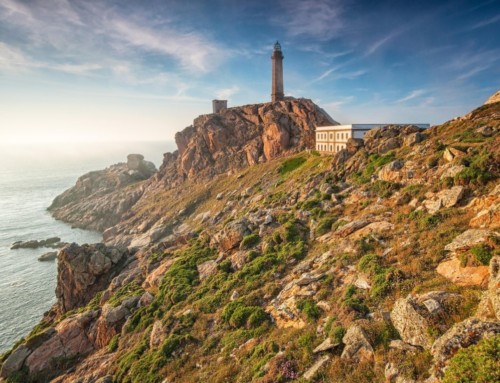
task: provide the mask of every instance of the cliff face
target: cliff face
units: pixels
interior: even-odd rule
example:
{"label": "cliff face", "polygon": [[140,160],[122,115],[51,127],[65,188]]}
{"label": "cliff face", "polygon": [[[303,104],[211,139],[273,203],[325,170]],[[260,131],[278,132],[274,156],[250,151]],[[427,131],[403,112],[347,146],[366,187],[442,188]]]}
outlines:
{"label": "cliff face", "polygon": [[[49,381],[57,383],[84,382],[246,382],[331,381],[443,382],[459,381],[477,352],[481,360],[477,374],[497,380],[496,358],[500,336],[499,286],[500,172],[500,102],[483,106],[464,117],[423,131],[412,127],[389,126],[371,131],[364,142],[349,141],[346,150],[329,157],[303,152],[267,160],[262,142],[263,163],[236,169],[220,166],[221,174],[215,177],[205,170],[209,160],[194,161],[182,171],[182,156],[205,152],[196,150],[194,142],[206,143],[189,130],[182,134],[187,139],[178,154],[167,154],[160,172],[145,182],[145,191],[126,217],[104,233],[109,243],[130,245],[129,251],[106,246],[69,246],[63,250],[58,281],[58,302],[26,339],[1,358],[1,376],[26,382]],[[226,148],[207,145],[204,150],[214,153],[230,150]],[[175,182],[166,182],[167,168],[176,174]],[[467,354],[454,354],[466,347]]]}
{"label": "cliff face", "polygon": [[153,162],[145,161],[143,156],[139,154],[129,154],[127,163],[113,165],[104,170],[90,172],[78,178],[74,186],[55,198],[48,209],[55,218],[71,224],[76,227],[98,231],[102,231],[118,223],[141,196],[144,191],[144,181],[151,177],[157,170]]}
{"label": "cliff face", "polygon": [[187,178],[210,176],[252,165],[265,162],[280,156],[298,152],[308,148],[313,149],[315,140],[314,136],[315,126],[338,124],[334,121],[311,101],[306,99],[292,100],[231,108],[218,113],[198,117],[192,126],[176,134],[175,138],[178,148],[178,173]]}

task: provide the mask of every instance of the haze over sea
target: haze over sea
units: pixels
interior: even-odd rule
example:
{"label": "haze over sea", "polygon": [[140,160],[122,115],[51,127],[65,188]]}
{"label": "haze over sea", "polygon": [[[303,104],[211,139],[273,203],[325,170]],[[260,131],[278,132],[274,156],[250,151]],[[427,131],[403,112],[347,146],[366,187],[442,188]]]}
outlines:
{"label": "haze over sea", "polygon": [[77,229],[52,218],[46,210],[56,196],[73,185],[78,177],[91,170],[99,170],[116,163],[126,161],[126,155],[130,153],[141,153],[158,167],[161,163],[164,153],[173,149],[175,144],[169,142],[128,142],[124,143],[94,143],[34,145],[0,145],[0,349],[0,353],[5,352],[19,339],[29,333],[55,301],[55,292],[57,266],[56,262],[40,262],[36,259],[43,253],[54,250],[47,248],[9,250],[14,241],[35,239],[39,240],[57,236],[64,242],[91,243],[99,242],[102,238],[100,233]]}

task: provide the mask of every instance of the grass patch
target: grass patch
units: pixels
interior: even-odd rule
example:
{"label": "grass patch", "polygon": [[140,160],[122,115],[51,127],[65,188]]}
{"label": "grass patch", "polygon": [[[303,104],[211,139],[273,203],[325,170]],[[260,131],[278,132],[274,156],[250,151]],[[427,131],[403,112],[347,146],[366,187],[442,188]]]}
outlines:
{"label": "grass patch", "polygon": [[307,161],[305,157],[299,156],[300,157],[296,157],[290,158],[284,161],[278,169],[279,174],[284,175],[297,169],[301,166]]}

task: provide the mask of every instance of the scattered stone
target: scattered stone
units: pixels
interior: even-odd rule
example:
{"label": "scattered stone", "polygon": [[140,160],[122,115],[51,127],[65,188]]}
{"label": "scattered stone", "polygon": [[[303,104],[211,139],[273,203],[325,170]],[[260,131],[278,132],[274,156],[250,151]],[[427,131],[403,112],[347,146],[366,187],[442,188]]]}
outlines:
{"label": "scattered stone", "polygon": [[216,199],[218,200],[222,200],[224,196],[225,195],[221,192],[217,194]]}
{"label": "scattered stone", "polygon": [[479,319],[486,320],[495,320],[500,321],[500,256],[495,256],[490,260],[489,271],[489,278],[488,289],[484,292],[476,314]]}
{"label": "scattered stone", "polygon": [[446,161],[451,162],[456,158],[460,158],[465,156],[466,154],[463,152],[459,150],[452,147],[448,147],[444,150],[443,155],[443,157]]}
{"label": "scattered stone", "polygon": [[419,350],[419,348],[411,345],[402,341],[402,340],[397,339],[399,340],[391,340],[389,347],[395,349],[405,352],[411,352],[413,353]]}
{"label": "scattered stone", "polygon": [[500,333],[500,322],[484,322],[476,318],[469,318],[462,322],[456,324],[435,341],[431,349],[431,353],[434,358],[434,362],[436,367],[441,370],[445,367],[448,361],[459,349],[468,347],[477,343],[482,339],[491,337]]}
{"label": "scattered stone", "polygon": [[449,244],[445,246],[445,250],[450,251],[462,251],[467,250],[475,245],[486,242],[490,238],[496,237],[496,238],[500,237],[497,234],[489,230],[479,229],[469,229],[458,236]]}
{"label": "scattered stone", "polygon": [[239,293],[235,290],[234,290],[231,295],[230,300],[233,301],[239,298]]}
{"label": "scattered stone", "polygon": [[355,324],[349,327],[347,331],[342,340],[345,345],[344,349],[341,355],[341,358],[349,360],[356,362],[363,361],[372,361],[374,356],[374,352],[372,347],[369,342],[366,334],[362,328],[359,325]]}
{"label": "scattered stone", "polygon": [[324,355],[317,359],[315,363],[304,373],[303,377],[307,380],[311,380],[322,367],[330,360],[330,356],[328,355]]}
{"label": "scattered stone", "polygon": [[416,309],[416,303],[414,298],[410,294],[405,298],[401,298],[396,301],[390,315],[391,320],[394,326],[398,331],[403,341],[414,346],[419,346],[429,350],[433,342],[428,333],[428,326],[426,321]]}
{"label": "scattered stone", "polygon": [[340,343],[338,342],[333,343],[330,337],[328,337],[319,345],[313,350],[313,353],[318,353],[330,350],[340,345]]}
{"label": "scattered stone", "polygon": [[166,332],[161,321],[160,320],[156,320],[153,325],[153,327],[150,335],[150,339],[149,343],[151,349],[152,347],[153,349],[158,347],[162,344],[166,337]]}
{"label": "scattered stone", "polygon": [[207,261],[202,263],[196,266],[199,274],[200,281],[202,281],[207,278],[217,273],[217,262],[214,260],[209,260]]}

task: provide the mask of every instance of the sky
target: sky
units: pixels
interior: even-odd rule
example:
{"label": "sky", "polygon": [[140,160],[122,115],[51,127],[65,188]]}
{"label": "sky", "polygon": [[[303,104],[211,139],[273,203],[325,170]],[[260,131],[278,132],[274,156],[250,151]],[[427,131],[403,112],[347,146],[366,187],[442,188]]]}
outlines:
{"label": "sky", "polygon": [[176,132],[191,124],[196,116],[211,112],[211,99],[228,99],[229,106],[269,102],[271,90],[271,52],[276,39],[283,45],[285,96],[310,98],[340,123],[415,122],[437,124],[463,114],[480,105],[500,86],[500,0],[403,1],[297,0],[238,1],[234,0],[93,1],[89,0],[0,0],[0,144],[24,143],[114,141],[172,141]]}

